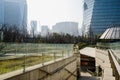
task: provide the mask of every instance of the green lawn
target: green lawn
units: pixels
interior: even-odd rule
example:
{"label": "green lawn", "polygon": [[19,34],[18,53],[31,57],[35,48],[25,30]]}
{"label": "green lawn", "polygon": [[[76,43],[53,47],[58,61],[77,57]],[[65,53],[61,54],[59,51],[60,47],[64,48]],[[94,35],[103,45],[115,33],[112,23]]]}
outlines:
{"label": "green lawn", "polygon": [[[0,74],[6,73],[9,72],[16,70],[21,69],[23,68],[25,63],[27,64],[25,66],[27,67],[42,63],[42,62],[46,62],[54,59],[54,57],[52,56],[30,56],[26,57],[22,56],[24,57],[14,59],[2,60],[0,62]],[[61,58],[59,57],[61,56],[57,57],[55,58]]]}
{"label": "green lawn", "polygon": [[[25,67],[26,66],[27,67],[42,63],[43,62],[44,62],[48,61],[53,60],[55,55],[53,54],[58,54],[56,58],[62,57],[63,55],[61,54],[72,54],[73,46],[73,44],[42,44],[26,43],[1,43],[0,46],[0,74],[6,73],[9,72],[16,70],[21,69],[24,67],[24,63],[26,63]],[[45,54],[42,56],[41,58],[41,54]],[[26,55],[27,55],[27,57],[23,56]],[[50,55],[51,54],[53,55]]]}

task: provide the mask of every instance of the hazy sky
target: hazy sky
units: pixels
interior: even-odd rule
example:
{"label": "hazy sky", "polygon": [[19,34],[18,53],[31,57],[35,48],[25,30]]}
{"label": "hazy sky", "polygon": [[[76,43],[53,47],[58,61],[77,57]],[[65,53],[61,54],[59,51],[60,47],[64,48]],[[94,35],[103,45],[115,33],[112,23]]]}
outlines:
{"label": "hazy sky", "polygon": [[29,22],[31,20],[36,20],[40,22],[40,25],[48,25],[50,28],[58,22],[65,21],[72,21],[79,22],[79,27],[81,27],[82,21],[82,8],[83,0],[27,0],[28,2],[28,18]]}

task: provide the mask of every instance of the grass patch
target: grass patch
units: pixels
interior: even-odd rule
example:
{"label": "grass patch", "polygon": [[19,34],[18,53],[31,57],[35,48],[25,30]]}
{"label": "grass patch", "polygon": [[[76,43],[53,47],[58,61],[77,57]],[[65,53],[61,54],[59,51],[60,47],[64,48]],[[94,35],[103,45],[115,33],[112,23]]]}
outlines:
{"label": "grass patch", "polygon": [[[24,65],[25,62],[27,64],[25,66],[27,67],[42,63],[42,62],[46,62],[54,59],[54,57],[52,56],[43,55],[45,56],[40,56],[36,55],[38,56],[30,56],[24,57],[24,56],[19,58],[4,60],[0,60],[0,74],[2,74],[10,72],[15,70],[22,69]],[[61,58],[59,57],[61,56],[57,57],[55,58]]]}

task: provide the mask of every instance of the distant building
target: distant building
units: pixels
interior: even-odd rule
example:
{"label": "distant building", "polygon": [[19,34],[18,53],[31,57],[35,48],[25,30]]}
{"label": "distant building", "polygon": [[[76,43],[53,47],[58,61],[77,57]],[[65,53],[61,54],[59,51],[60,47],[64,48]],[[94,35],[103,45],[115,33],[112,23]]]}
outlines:
{"label": "distant building", "polygon": [[120,0],[84,0],[84,13],[83,26],[83,30],[84,34],[89,36],[91,33],[92,32],[95,34],[102,34],[107,28],[112,26],[116,26],[120,25]]}
{"label": "distant building", "polygon": [[38,34],[37,25],[38,27],[37,22],[35,19],[33,22],[32,20],[30,24],[31,26],[31,32],[30,33],[33,37]]}
{"label": "distant building", "polygon": [[27,4],[26,0],[0,0],[0,24],[15,25],[20,28],[26,27],[27,23]]}
{"label": "distant building", "polygon": [[4,1],[2,0],[0,0],[0,28],[4,22],[4,3],[3,5]]}
{"label": "distant building", "polygon": [[80,27],[78,30],[80,36],[82,36],[82,29]]}
{"label": "distant building", "polygon": [[48,35],[50,31],[48,27],[49,26],[43,25],[45,26],[41,26],[41,36],[45,37],[46,36]]}
{"label": "distant building", "polygon": [[55,33],[64,34],[68,34],[76,36],[78,36],[78,23],[76,22],[61,22],[59,23],[58,23],[52,27],[52,32]]}

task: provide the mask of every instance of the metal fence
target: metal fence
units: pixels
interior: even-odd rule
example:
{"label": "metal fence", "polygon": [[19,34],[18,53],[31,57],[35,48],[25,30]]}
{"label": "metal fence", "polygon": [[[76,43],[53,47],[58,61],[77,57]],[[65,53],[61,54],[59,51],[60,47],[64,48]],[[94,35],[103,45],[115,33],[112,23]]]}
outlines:
{"label": "metal fence", "polygon": [[20,69],[24,69],[22,70],[25,71],[27,67],[33,66],[39,64],[45,65],[44,64],[45,62],[53,60],[56,61],[56,59],[61,58],[67,57],[73,55],[73,45],[71,44],[40,44],[26,43],[20,44],[22,43],[1,43],[0,46],[0,74],[2,74],[6,73]]}

